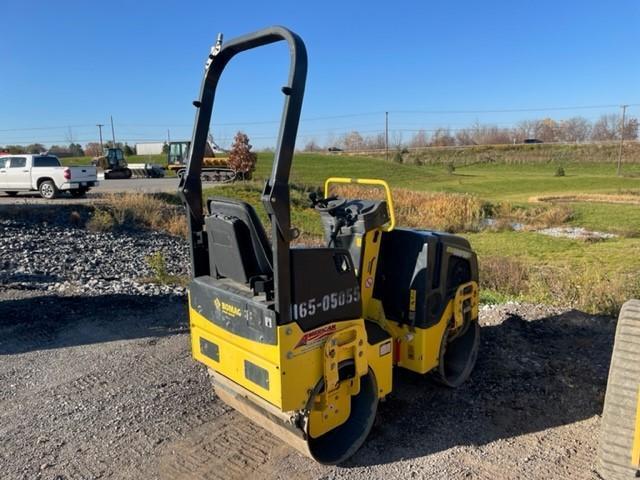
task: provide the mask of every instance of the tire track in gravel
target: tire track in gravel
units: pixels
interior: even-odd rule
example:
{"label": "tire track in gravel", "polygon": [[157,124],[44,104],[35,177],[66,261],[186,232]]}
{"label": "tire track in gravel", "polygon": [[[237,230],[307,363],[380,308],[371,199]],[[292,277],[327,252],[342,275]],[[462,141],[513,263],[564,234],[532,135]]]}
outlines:
{"label": "tire track in gravel", "polygon": [[277,474],[282,474],[287,472],[277,471],[275,467],[279,461],[290,455],[298,455],[295,451],[261,428],[235,412],[231,411],[192,431],[186,438],[168,445],[160,459],[160,478],[167,480],[185,480],[189,479],[206,480],[226,480],[250,478],[272,478]]}

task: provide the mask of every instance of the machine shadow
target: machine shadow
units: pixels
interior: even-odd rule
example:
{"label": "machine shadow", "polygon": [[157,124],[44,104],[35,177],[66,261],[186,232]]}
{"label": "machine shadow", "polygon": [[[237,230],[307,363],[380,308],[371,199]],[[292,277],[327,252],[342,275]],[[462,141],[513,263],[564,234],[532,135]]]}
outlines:
{"label": "machine shadow", "polygon": [[182,297],[171,295],[150,297],[121,294],[111,294],[99,296],[69,296],[43,295],[13,300],[0,301],[0,355],[24,353],[37,350],[51,349],[112,341],[149,337],[160,337],[188,331],[188,325],[186,313],[186,300]]}
{"label": "machine shadow", "polygon": [[379,408],[377,421],[365,445],[344,467],[350,467],[389,463],[404,459],[420,457],[456,446],[482,445],[494,441],[576,422],[601,413],[616,322],[610,318],[594,317],[575,311],[530,322],[514,315],[499,325],[483,327],[480,353],[474,374],[466,384],[455,390],[440,386],[429,378],[397,369],[394,375],[394,392]]}

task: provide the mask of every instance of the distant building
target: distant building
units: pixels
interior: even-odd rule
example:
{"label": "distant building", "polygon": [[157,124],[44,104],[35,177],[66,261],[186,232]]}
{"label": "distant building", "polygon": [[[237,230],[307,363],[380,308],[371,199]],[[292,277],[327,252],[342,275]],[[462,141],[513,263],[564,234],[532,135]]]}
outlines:
{"label": "distant building", "polygon": [[157,155],[162,154],[163,146],[165,142],[149,142],[145,143],[136,143],[135,148],[136,146],[136,155]]}

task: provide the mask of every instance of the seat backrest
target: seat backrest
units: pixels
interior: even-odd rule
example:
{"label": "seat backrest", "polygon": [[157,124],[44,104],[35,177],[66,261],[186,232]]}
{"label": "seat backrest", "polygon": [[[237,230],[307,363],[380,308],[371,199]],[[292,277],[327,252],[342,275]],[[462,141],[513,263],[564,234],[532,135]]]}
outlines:
{"label": "seat backrest", "polygon": [[271,246],[263,227],[253,207],[249,203],[222,197],[212,197],[207,200],[209,215],[204,219],[208,235],[210,267],[212,275],[229,278],[238,282],[248,284],[252,278],[262,277],[271,278],[273,274]]}

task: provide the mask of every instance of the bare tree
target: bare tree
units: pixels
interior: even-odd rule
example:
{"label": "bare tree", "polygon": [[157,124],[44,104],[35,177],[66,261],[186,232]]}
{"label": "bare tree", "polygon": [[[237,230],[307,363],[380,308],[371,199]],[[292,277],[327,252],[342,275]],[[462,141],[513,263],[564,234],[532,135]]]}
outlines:
{"label": "bare tree", "polygon": [[93,157],[96,157],[102,155],[102,151],[99,143],[95,142],[90,142],[85,145],[85,146],[84,150],[86,155]]}
{"label": "bare tree", "polygon": [[588,139],[591,134],[591,122],[583,117],[573,117],[561,121],[559,125],[558,140],[565,142],[583,142]]}
{"label": "bare tree", "polygon": [[535,132],[534,134],[536,138],[545,142],[553,142],[558,141],[560,129],[558,123],[554,120],[550,118],[545,118],[538,121],[535,127]]}
{"label": "bare tree", "polygon": [[390,147],[392,147],[396,149],[402,149],[403,143],[403,134],[402,132],[397,130],[393,130],[391,133],[389,141]]}
{"label": "bare tree", "polygon": [[484,125],[477,122],[469,129],[458,136],[458,140],[462,143],[463,141],[470,145],[477,144],[502,144],[511,143],[513,137],[511,130],[502,128],[495,125]]}
{"label": "bare tree", "polygon": [[482,141],[477,143],[490,144],[507,144],[512,143],[513,135],[511,129],[500,128],[494,125],[489,125],[484,128]]}
{"label": "bare tree", "polygon": [[410,142],[409,141],[409,146],[413,148],[423,148],[429,146],[429,140],[425,130],[419,130],[412,138]]}
{"label": "bare tree", "polygon": [[472,129],[464,128],[466,129],[459,129],[456,133],[455,138],[456,136],[456,141],[458,145],[466,146],[467,145],[475,145],[476,143]]}
{"label": "bare tree", "polygon": [[516,137],[517,141],[521,142],[528,138],[533,138],[536,132],[536,128],[539,120],[525,120],[518,123],[516,127]]}
{"label": "bare tree", "polygon": [[630,118],[625,121],[624,132],[624,140],[637,140],[639,132],[639,122],[637,118]]}
{"label": "bare tree", "polygon": [[590,121],[582,117],[573,117],[560,122],[559,127],[559,139],[568,142],[581,142],[587,140],[590,135],[592,127]]}
{"label": "bare tree", "polygon": [[619,138],[620,118],[617,114],[605,114],[600,116],[598,120],[594,123],[592,131],[591,139],[597,141],[611,141]]}
{"label": "bare tree", "polygon": [[306,152],[317,152],[321,150],[321,147],[317,144],[315,139],[313,137],[312,139],[308,141],[305,145],[304,150]]}
{"label": "bare tree", "polygon": [[439,128],[434,131],[431,140],[431,146],[450,146],[455,145],[455,138],[451,134],[449,128]]}
{"label": "bare tree", "polygon": [[362,150],[364,145],[364,140],[361,134],[356,131],[352,131],[344,136],[342,142],[346,150],[351,150],[353,151]]}
{"label": "bare tree", "polygon": [[369,150],[381,150],[385,148],[385,137],[384,133],[380,133],[376,135],[370,136],[364,138],[364,147]]}

